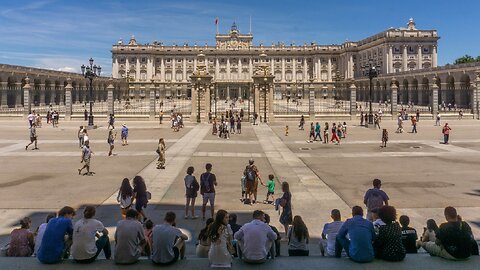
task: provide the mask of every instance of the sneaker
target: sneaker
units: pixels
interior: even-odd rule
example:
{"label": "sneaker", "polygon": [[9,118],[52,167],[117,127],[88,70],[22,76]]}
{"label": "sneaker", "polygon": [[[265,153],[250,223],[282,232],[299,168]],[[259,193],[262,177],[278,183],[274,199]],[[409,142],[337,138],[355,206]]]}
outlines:
{"label": "sneaker", "polygon": [[36,147],[32,150],[38,150],[40,149]]}
{"label": "sneaker", "polygon": [[184,219],[189,219],[189,217],[190,216],[186,215],[185,214]]}

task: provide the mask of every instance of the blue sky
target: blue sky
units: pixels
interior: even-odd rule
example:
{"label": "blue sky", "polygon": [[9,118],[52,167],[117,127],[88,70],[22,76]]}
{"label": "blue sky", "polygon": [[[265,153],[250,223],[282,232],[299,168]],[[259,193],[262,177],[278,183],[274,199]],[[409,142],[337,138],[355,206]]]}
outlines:
{"label": "blue sky", "polygon": [[235,19],[241,32],[249,32],[249,19],[252,18],[252,30],[255,44],[278,42],[302,44],[306,42],[316,42],[320,44],[337,44],[349,40],[359,40],[392,27],[404,27],[409,18],[414,17],[418,29],[437,29],[441,38],[439,42],[439,65],[451,63],[457,58],[465,54],[480,55],[480,36],[477,32],[480,27],[480,21],[477,12],[480,8],[480,1],[470,0],[456,2],[443,0],[363,1],[354,0],[336,1],[308,1],[304,0],[288,1],[280,0],[202,1],[198,0],[180,1],[145,0],[127,1],[102,0],[92,1],[52,0],[0,0],[0,63],[14,64],[69,71],[79,72],[79,66],[92,57],[103,67],[105,76],[111,73],[111,46],[121,38],[126,42],[133,33],[139,43],[151,43],[155,40],[170,44],[196,43],[215,45],[215,17],[219,17],[219,32],[226,32]]}

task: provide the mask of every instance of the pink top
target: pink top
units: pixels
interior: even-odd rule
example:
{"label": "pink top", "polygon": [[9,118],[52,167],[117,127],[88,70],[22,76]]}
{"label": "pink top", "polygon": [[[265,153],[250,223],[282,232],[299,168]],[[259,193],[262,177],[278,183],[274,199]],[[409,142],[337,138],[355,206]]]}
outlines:
{"label": "pink top", "polygon": [[33,254],[33,250],[34,242],[30,243],[28,239],[33,239],[33,233],[26,229],[14,229],[11,233],[11,238],[7,256],[12,257],[28,257]]}

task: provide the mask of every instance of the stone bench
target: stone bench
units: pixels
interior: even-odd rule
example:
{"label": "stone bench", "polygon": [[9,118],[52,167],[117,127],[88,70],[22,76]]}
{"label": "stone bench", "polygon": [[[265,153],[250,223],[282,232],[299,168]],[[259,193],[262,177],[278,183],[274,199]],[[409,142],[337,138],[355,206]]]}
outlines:
{"label": "stone bench", "polygon": [[[340,269],[359,270],[380,269],[399,270],[403,269],[407,270],[418,269],[426,270],[430,269],[439,270],[449,269],[476,270],[480,269],[480,256],[473,256],[465,261],[450,261],[436,257],[432,257],[427,254],[408,254],[403,262],[388,262],[380,260],[375,260],[370,263],[356,263],[346,258],[337,259],[337,258],[313,256],[307,257],[278,257],[263,264],[259,265],[249,265],[236,258],[233,262],[233,269],[284,269],[286,270],[295,268],[304,270],[309,269],[326,269],[331,270]],[[131,265],[117,265],[111,260],[100,259],[93,263],[88,265],[76,263],[70,259],[58,264],[50,265],[44,265],[38,262],[36,258],[32,257],[26,258],[18,258],[0,257],[0,268],[5,270],[10,269],[20,270],[41,269],[57,270],[64,269],[156,269],[162,268],[169,269],[209,269],[208,259],[189,257],[171,266],[165,267],[156,266],[149,260],[142,258],[138,263]]]}

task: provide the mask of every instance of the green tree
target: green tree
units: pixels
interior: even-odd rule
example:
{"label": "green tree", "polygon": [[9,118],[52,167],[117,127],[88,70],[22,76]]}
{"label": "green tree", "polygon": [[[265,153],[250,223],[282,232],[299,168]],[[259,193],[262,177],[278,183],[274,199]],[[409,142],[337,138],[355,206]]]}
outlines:
{"label": "green tree", "polygon": [[475,59],[475,58],[469,55],[465,55],[455,60],[454,64],[470,63],[475,62],[480,60],[480,56]]}

